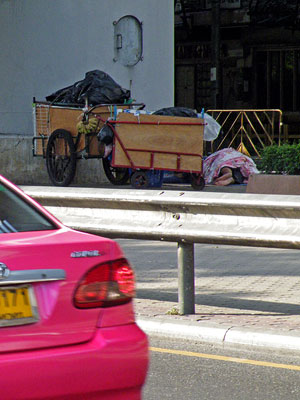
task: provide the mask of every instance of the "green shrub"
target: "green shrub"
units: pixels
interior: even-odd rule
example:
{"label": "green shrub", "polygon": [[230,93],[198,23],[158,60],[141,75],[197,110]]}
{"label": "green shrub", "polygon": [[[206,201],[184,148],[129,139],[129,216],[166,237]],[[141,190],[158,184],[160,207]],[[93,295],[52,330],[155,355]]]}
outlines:
{"label": "green shrub", "polygon": [[264,148],[262,152],[260,163],[260,170],[266,173],[286,174],[290,175],[294,174],[296,175],[300,174],[300,143],[298,144],[284,144],[280,146],[276,145],[269,146]]}

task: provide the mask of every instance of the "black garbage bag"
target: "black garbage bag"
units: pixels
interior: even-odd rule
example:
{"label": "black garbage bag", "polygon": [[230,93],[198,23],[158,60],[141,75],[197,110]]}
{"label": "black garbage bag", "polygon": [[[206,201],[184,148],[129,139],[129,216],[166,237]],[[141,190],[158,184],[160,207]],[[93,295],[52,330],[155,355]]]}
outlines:
{"label": "black garbage bag", "polygon": [[112,130],[109,126],[105,124],[97,135],[97,137],[100,142],[105,144],[108,145],[112,143],[113,143],[113,139],[114,135]]}
{"label": "black garbage bag", "polygon": [[192,109],[184,107],[166,107],[168,108],[163,108],[154,112],[153,114],[158,115],[174,116],[183,117],[188,117],[197,118],[197,113]]}
{"label": "black garbage bag", "polygon": [[94,71],[87,72],[84,79],[75,83],[72,85],[59,90],[46,97],[46,101],[65,104],[75,104],[84,105],[87,96],[89,105],[106,104],[122,104],[130,99],[130,90],[124,89],[118,84],[105,72],[98,70],[92,70]]}

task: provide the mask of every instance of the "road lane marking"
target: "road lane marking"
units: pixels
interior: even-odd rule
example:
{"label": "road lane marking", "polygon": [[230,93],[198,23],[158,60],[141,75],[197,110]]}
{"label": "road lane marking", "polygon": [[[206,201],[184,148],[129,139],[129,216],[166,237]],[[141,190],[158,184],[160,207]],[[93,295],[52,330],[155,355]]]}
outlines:
{"label": "road lane marking", "polygon": [[267,367],[284,369],[300,371],[300,365],[292,365],[276,363],[254,360],[237,358],[235,357],[229,357],[225,356],[194,352],[179,350],[167,349],[154,347],[150,347],[150,351],[157,352],[184,356],[191,357],[203,358],[221,361],[238,363],[243,364],[247,364],[251,365]]}

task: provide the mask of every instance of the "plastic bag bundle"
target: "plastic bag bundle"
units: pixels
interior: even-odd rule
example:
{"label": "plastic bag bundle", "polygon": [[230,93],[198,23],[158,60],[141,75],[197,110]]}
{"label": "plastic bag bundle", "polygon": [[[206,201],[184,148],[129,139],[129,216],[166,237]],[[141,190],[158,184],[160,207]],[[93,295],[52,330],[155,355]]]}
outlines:
{"label": "plastic bag bundle", "polygon": [[175,116],[182,117],[188,117],[197,118],[197,112],[191,109],[183,107],[166,107],[168,108],[163,108],[152,113],[155,115]]}
{"label": "plastic bag bundle", "polygon": [[99,141],[100,142],[105,144],[108,145],[113,143],[113,139],[114,135],[112,130],[108,125],[104,125],[98,134],[97,137]]}
{"label": "plastic bag bundle", "polygon": [[204,140],[207,141],[211,141],[215,140],[218,136],[221,128],[220,124],[216,121],[213,117],[206,113],[204,113],[204,119],[206,126],[205,124],[204,131]]}
{"label": "plastic bag bundle", "polygon": [[65,104],[75,104],[84,105],[87,96],[89,105],[106,104],[122,104],[126,102],[130,99],[130,90],[124,89],[112,79],[109,75],[102,71],[95,70],[93,71],[87,72],[84,79],[75,83],[72,85],[65,88],[61,89],[46,97],[46,101]]}

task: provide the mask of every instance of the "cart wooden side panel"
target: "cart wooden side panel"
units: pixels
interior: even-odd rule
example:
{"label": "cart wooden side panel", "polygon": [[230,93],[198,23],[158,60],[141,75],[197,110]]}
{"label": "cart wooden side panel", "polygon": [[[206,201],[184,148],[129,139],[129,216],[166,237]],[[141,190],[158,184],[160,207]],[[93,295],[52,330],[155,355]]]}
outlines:
{"label": "cart wooden side panel", "polygon": [[[77,123],[79,122],[83,112],[81,108],[64,107],[56,106],[42,102],[38,102],[34,104],[34,115],[35,137],[42,139],[35,141],[35,155],[40,155],[45,156],[48,139],[52,132],[58,129],[63,129],[69,131],[75,139],[77,135]],[[106,120],[113,115],[113,105],[102,105],[93,109],[93,113],[100,114],[103,119]],[[89,155],[99,155],[99,143],[96,136],[89,136]],[[84,135],[82,135],[77,149],[79,151],[83,149],[86,145],[86,139]],[[118,106],[118,108],[127,108],[130,106]],[[99,127],[103,124],[100,122]]]}
{"label": "cart wooden side panel", "polygon": [[135,168],[172,170],[182,172],[202,172],[203,141],[204,125],[203,119],[197,118],[176,117],[170,116],[148,115],[142,114],[138,116],[128,113],[120,113],[117,118],[117,122],[115,128],[117,135],[115,139],[113,158],[112,162],[114,166],[125,167],[131,168],[133,166],[130,161],[131,158]]}

